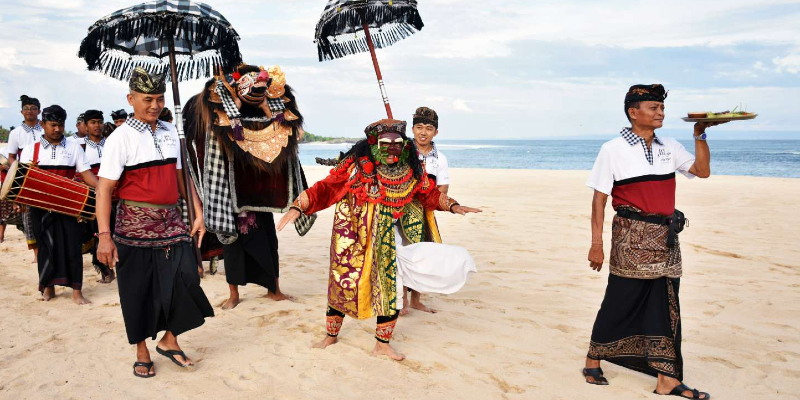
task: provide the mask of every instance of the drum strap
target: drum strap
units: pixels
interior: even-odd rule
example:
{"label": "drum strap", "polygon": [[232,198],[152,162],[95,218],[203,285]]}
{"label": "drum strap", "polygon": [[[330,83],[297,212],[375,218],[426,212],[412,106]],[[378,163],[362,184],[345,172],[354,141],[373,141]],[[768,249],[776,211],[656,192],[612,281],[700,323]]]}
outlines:
{"label": "drum strap", "polygon": [[41,144],[41,143],[37,141],[34,146],[33,163],[36,164],[38,163],[39,159],[38,157]]}

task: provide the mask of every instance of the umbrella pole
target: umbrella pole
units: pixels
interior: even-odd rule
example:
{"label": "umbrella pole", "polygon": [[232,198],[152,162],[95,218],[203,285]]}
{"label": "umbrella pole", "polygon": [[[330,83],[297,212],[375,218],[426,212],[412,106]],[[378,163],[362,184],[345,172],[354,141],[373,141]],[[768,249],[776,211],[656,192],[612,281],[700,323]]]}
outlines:
{"label": "umbrella pole", "polygon": [[[174,119],[180,142],[180,154],[182,165],[182,173],[184,180],[184,187],[186,195],[186,199],[190,231],[196,217],[196,210],[194,208],[194,192],[191,185],[192,179],[189,170],[192,164],[188,157],[188,149],[183,127],[181,105],[178,85],[177,68],[175,56],[174,41],[174,35],[169,35],[168,43],[169,47],[169,56],[172,87],[174,106],[175,111],[174,115]],[[196,237],[192,237],[192,242],[199,274],[203,277],[202,257]]]}
{"label": "umbrella pole", "polygon": [[393,115],[391,109],[388,96],[385,87],[382,75],[377,58],[374,44],[371,37],[369,27],[366,23],[362,25],[365,33],[367,42],[371,55],[373,64],[376,74],[379,86],[388,117],[389,119],[393,119]]}

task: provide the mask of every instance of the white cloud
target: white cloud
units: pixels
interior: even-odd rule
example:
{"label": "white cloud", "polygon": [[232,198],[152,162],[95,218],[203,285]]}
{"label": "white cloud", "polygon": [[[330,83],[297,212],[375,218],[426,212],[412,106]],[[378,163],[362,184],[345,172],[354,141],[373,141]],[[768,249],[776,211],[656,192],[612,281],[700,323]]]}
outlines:
{"label": "white cloud", "polygon": [[461,99],[457,99],[453,101],[452,106],[454,110],[461,111],[467,113],[473,113],[473,111],[467,104],[465,100]]}
{"label": "white cloud", "polygon": [[800,71],[800,53],[794,53],[796,54],[791,54],[784,57],[777,57],[773,59],[773,63],[776,67],[776,70],[781,73],[785,71],[792,74],[798,74]]}

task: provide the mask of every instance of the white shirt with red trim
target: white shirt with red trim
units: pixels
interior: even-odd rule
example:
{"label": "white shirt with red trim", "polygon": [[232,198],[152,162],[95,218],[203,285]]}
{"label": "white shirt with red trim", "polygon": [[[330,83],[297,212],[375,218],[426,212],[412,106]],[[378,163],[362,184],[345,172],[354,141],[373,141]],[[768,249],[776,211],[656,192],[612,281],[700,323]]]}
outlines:
{"label": "white shirt with red trim", "polygon": [[[78,144],[68,141],[64,137],[59,144],[51,144],[42,136],[39,141],[38,163],[38,167],[68,178],[70,179],[74,178],[76,172],[79,173],[89,170],[90,166],[86,163],[84,153],[82,149]],[[20,163],[32,163],[36,146],[35,143],[24,148],[20,156]]]}
{"label": "white shirt with red trim", "polygon": [[102,138],[100,142],[96,143],[90,139],[88,135],[86,137],[73,140],[75,142],[83,147],[87,164],[91,167],[92,171],[96,174],[99,172],[99,168],[101,164],[104,147],[107,138]]}
{"label": "white shirt with red trim", "polygon": [[24,122],[9,133],[8,143],[6,148],[7,154],[11,154],[18,155],[24,148],[40,139],[44,132],[39,121],[37,121],[36,125],[32,127],[27,126]]}
{"label": "white shirt with red trim", "polygon": [[99,172],[101,178],[118,181],[119,195],[121,199],[164,205],[176,204],[178,199],[177,176],[176,170],[181,168],[179,140],[176,128],[171,124],[158,120],[155,133],[150,126],[134,118],[129,117],[124,124],[119,127],[106,139],[102,152],[102,161]]}
{"label": "white shirt with red trim", "polygon": [[640,140],[645,140],[635,135],[631,136],[623,130],[623,136],[614,139],[603,144],[586,185],[613,198],[611,203],[614,208],[625,205],[633,206],[648,214],[672,215],[675,208],[675,172],[679,172],[690,178],[695,177],[688,172],[696,158],[683,147],[676,139],[655,137],[651,144],[652,165],[648,159],[646,146],[642,146]]}

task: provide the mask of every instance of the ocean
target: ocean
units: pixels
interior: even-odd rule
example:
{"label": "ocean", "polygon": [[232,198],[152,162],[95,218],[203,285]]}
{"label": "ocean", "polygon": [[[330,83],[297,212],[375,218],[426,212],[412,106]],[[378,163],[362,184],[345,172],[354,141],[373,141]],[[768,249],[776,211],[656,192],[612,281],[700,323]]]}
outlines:
{"label": "ocean", "polygon": [[[451,168],[530,169],[567,170],[590,170],[601,146],[606,140],[499,140],[495,141],[473,140],[437,140],[437,146],[447,157]],[[763,140],[759,141],[739,140],[717,140],[709,142],[712,160],[712,174],[766,177],[800,178],[800,140]],[[351,144],[332,144],[310,143],[300,146],[301,162],[305,165],[315,165],[315,157],[333,158],[350,148]],[[694,151],[694,141],[681,141],[690,152]]]}

